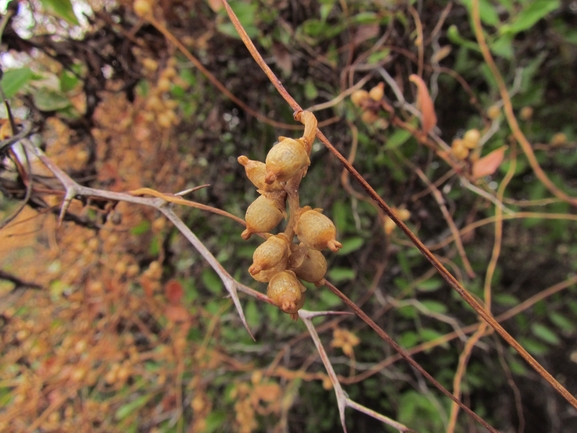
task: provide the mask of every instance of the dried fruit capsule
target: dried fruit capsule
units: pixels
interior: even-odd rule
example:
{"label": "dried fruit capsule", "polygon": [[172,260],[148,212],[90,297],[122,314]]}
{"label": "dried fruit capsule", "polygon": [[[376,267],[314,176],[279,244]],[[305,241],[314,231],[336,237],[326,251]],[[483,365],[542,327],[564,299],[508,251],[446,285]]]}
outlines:
{"label": "dried fruit capsule", "polygon": [[251,160],[247,157],[242,155],[237,158],[237,160],[240,164],[244,166],[247,178],[259,189],[266,191],[270,191],[283,190],[282,185],[278,182],[274,182],[268,185],[265,181],[266,171],[266,167],[265,163],[259,161]]}
{"label": "dried fruit capsule", "polygon": [[300,241],[309,247],[318,250],[328,248],[336,253],[342,246],[341,242],[336,241],[336,229],[332,221],[327,217],[307,206],[300,211],[295,227],[295,231]]}
{"label": "dried fruit capsule", "polygon": [[465,145],[462,139],[455,139],[452,143],[451,150],[454,157],[459,160],[463,160],[467,158],[469,151]]}
{"label": "dried fruit capsule", "polygon": [[284,271],[278,273],[271,278],[267,290],[267,295],[280,309],[289,314],[296,320],[298,310],[304,305],[305,298],[304,293],[306,289],[302,283],[297,278],[294,272],[290,271]]}
{"label": "dried fruit capsule", "polygon": [[361,90],[357,90],[351,94],[351,99],[352,103],[356,106],[361,106],[362,103],[366,100],[370,98],[369,92],[365,90],[359,89]]}
{"label": "dried fruit capsule", "polygon": [[273,146],[267,155],[266,160],[266,171],[265,182],[269,184],[273,183],[274,181],[285,182],[297,174],[302,169],[310,165],[310,159],[304,146],[296,140],[288,138],[279,137],[280,142]]}
{"label": "dried fruit capsule", "polygon": [[319,285],[320,281],[324,278],[327,270],[327,263],[323,254],[319,251],[314,249],[308,248],[303,261],[298,267],[292,269],[298,278],[308,282],[315,283],[315,285]]}
{"label": "dried fruit capsule", "polygon": [[477,145],[480,139],[480,132],[476,129],[471,129],[466,132],[463,137],[463,143],[467,149],[473,149],[478,146]]}
{"label": "dried fruit capsule", "polygon": [[381,82],[370,90],[369,93],[370,98],[378,102],[382,100],[384,95],[384,83]]}
{"label": "dried fruit capsule", "polygon": [[268,232],[278,225],[284,217],[284,213],[281,209],[278,202],[276,202],[267,197],[260,195],[248,208],[245,216],[246,228],[241,235],[243,239],[248,240],[253,233],[263,233]]}
{"label": "dried fruit capsule", "polygon": [[379,118],[379,116],[375,111],[368,109],[364,110],[361,116],[361,119],[363,122],[368,124],[376,122]]}
{"label": "dried fruit capsule", "polygon": [[290,253],[290,243],[287,237],[283,233],[270,237],[256,249],[253,255],[253,264],[249,267],[249,272],[253,277],[258,274],[263,274],[256,280],[260,281],[268,276],[268,281],[274,274],[285,270],[287,265],[287,260]]}

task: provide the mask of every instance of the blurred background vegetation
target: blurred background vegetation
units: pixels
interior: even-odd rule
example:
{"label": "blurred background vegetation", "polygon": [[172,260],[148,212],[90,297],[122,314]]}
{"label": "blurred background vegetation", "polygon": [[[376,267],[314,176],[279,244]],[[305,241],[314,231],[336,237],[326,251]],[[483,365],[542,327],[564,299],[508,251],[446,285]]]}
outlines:
{"label": "blurred background vegetation", "polygon": [[[156,211],[133,205],[92,200],[75,201],[61,227],[56,224],[64,189],[38,161],[32,161],[34,187],[29,197],[15,161],[20,150],[3,148],[0,169],[0,330],[0,431],[330,432],[342,429],[332,387],[306,328],[272,306],[241,297],[254,340],[246,333],[218,277],[179,233]],[[321,1],[252,0],[231,2],[242,24],[290,94],[304,107],[313,107],[325,134],[390,205],[405,210],[406,223],[470,291],[483,301],[486,273],[495,243],[495,213],[498,206],[504,215],[501,252],[490,284],[493,315],[506,318],[503,326],[569,390],[577,390],[575,209],[552,195],[534,173],[509,128],[495,78],[482,55],[471,22],[472,0],[427,0]],[[300,136],[298,131],[276,127],[247,111],[247,107],[276,122],[294,125],[292,112],[250,56],[218,0],[162,0],[152,6],[156,17],[238,101],[234,102],[152,25],[134,12],[132,1],[38,1],[5,4],[2,39],[2,89],[16,117],[34,122],[34,141],[80,184],[121,192],[146,187],[169,193],[209,183],[190,198],[241,216],[256,194],[235,157],[242,154],[261,161],[278,136]],[[479,319],[398,230],[386,227],[386,219],[345,174],[339,161],[317,142],[301,190],[301,203],[324,209],[336,224],[343,249],[328,256],[328,277],[448,389],[452,389],[460,354]],[[548,177],[570,196],[577,197],[577,2],[566,0],[480,0],[481,19],[489,47],[511,95],[515,115]],[[345,391],[355,400],[422,433],[447,431],[452,405],[355,316],[315,319],[315,324]],[[487,333],[473,349],[461,383],[463,401],[502,432],[577,432],[577,413],[496,335]],[[381,111],[369,117],[346,97],[361,79],[366,91],[384,81],[385,99],[410,126],[420,125],[405,104],[416,102],[416,90],[407,77],[421,73],[435,102],[439,136],[449,144],[472,129],[480,130],[483,146],[476,149],[476,158],[508,145],[504,161],[495,172],[474,181],[468,176],[474,155],[450,165]],[[178,213],[223,265],[240,282],[264,291],[247,273],[257,241],[241,240],[242,226],[223,217],[187,207]],[[312,310],[346,310],[339,299],[326,289],[309,286],[305,308]],[[360,413],[346,411],[349,431],[395,431]],[[468,275],[448,221],[457,227],[474,275]],[[454,431],[484,431],[462,413]],[[512,164],[516,166],[502,198],[496,193]],[[8,121],[2,120],[1,139],[11,136]],[[436,186],[438,201],[428,185]]]}

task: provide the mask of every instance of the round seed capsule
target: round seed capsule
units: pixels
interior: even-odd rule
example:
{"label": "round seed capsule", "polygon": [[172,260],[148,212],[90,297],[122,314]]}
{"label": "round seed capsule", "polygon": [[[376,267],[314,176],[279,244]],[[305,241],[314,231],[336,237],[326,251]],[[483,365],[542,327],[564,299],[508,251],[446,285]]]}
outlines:
{"label": "round seed capsule", "polygon": [[320,281],[324,278],[327,270],[327,263],[323,254],[317,250],[309,248],[301,264],[293,270],[298,278],[308,282],[315,283],[315,285],[319,285]]}
{"label": "round seed capsule", "polygon": [[480,132],[476,129],[471,129],[466,132],[463,137],[462,141],[466,148],[471,149],[475,149],[480,139]]}
{"label": "round seed capsule", "polygon": [[275,180],[279,182],[286,182],[304,168],[310,166],[310,159],[304,146],[297,141],[289,138],[283,138],[280,142],[271,148],[266,158],[266,170],[265,183],[272,184]]}
{"label": "round seed capsule", "polygon": [[356,106],[360,106],[364,101],[370,98],[369,92],[365,90],[359,89],[361,90],[357,90],[351,94],[351,99],[352,103]]}
{"label": "round seed capsule", "polygon": [[305,298],[304,293],[306,289],[292,271],[284,271],[278,273],[271,278],[267,290],[267,295],[280,309],[296,318],[297,311],[304,305]]}
{"label": "round seed capsule", "polygon": [[276,273],[286,270],[287,260],[290,253],[290,244],[287,238],[284,234],[279,234],[268,238],[267,240],[256,249],[253,255],[253,264],[249,267],[249,272],[252,276],[259,275],[261,279],[256,279],[260,281],[263,278],[269,278]]}
{"label": "round seed capsule", "polygon": [[266,197],[261,195],[248,207],[245,217],[246,228],[241,235],[243,239],[248,240],[253,233],[264,233],[268,232],[281,222],[284,217],[284,213],[274,201]]}
{"label": "round seed capsule", "polygon": [[266,191],[272,191],[283,190],[282,185],[278,182],[274,182],[268,185],[265,181],[266,171],[266,164],[260,161],[250,160],[247,156],[242,155],[237,158],[237,160],[240,164],[244,166],[247,178],[259,189]]}
{"label": "round seed capsule", "polygon": [[302,209],[295,226],[295,231],[300,241],[309,247],[317,250],[321,250],[328,247],[332,252],[337,252],[342,246],[341,242],[336,241],[336,229],[333,223],[330,219],[319,212],[306,207]]}
{"label": "round seed capsule", "polygon": [[382,100],[384,95],[384,83],[381,82],[370,90],[369,93],[370,98],[378,102]]}

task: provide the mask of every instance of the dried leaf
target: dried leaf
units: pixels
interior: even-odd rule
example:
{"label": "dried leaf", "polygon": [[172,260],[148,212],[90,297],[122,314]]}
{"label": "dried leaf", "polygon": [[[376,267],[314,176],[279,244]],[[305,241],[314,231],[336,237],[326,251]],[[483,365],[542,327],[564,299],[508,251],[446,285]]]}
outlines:
{"label": "dried leaf", "polygon": [[292,68],[293,64],[291,55],[284,45],[280,44],[274,44],[272,49],[273,55],[276,61],[277,66],[282,70],[284,76],[289,76],[292,72]]}
{"label": "dried leaf", "polygon": [[504,154],[506,149],[506,145],[493,151],[492,152],[476,161],[473,165],[472,172],[473,177],[476,179],[491,175],[495,172],[502,162],[504,158]]}
{"label": "dried leaf", "polygon": [[437,122],[437,118],[435,113],[434,106],[426,85],[422,78],[415,74],[412,74],[408,79],[416,85],[418,89],[417,98],[417,104],[421,111],[422,117],[421,121],[422,125],[422,129],[425,134],[427,134],[433,129]]}
{"label": "dried leaf", "polygon": [[177,280],[171,280],[166,283],[165,290],[165,294],[167,299],[169,303],[175,305],[179,304],[182,297],[184,293],[182,286]]}
{"label": "dried leaf", "polygon": [[186,308],[180,305],[167,305],[165,309],[165,315],[168,320],[172,322],[186,322],[189,320],[190,316]]}
{"label": "dried leaf", "polygon": [[222,1],[220,0],[208,0],[208,4],[210,8],[211,8],[213,12],[218,13],[223,7]]}
{"label": "dried leaf", "polygon": [[367,40],[378,36],[380,31],[379,25],[375,23],[376,24],[371,24],[361,25],[354,34],[353,37],[352,42],[355,47]]}

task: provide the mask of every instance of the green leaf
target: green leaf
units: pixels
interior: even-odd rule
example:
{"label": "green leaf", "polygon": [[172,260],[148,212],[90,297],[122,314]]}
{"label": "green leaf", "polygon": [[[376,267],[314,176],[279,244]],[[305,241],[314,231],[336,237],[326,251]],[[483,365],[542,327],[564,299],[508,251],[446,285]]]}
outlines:
{"label": "green leaf", "polygon": [[351,269],[347,268],[340,268],[336,267],[338,268],[333,268],[328,271],[329,280],[338,283],[355,279],[355,271]]}
{"label": "green leaf", "polygon": [[447,31],[447,35],[450,41],[454,43],[475,51],[480,52],[480,50],[477,43],[464,39],[459,33],[458,29],[456,25],[451,25]]}
{"label": "green leaf", "polygon": [[361,12],[351,18],[351,23],[357,24],[357,25],[378,23],[379,22],[379,18],[377,14],[373,12]]}
{"label": "green leaf", "polygon": [[559,313],[555,312],[551,312],[549,315],[549,318],[553,323],[564,331],[569,333],[570,332],[574,332],[575,330],[575,326],[572,321],[567,318]]}
{"label": "green leaf", "polygon": [[502,35],[508,33],[514,35],[530,28],[540,20],[553,11],[559,8],[560,4],[559,0],[534,0],[529,3],[527,7],[513,17],[510,23],[501,27],[500,31]]}
{"label": "green leaf", "polygon": [[6,98],[10,98],[13,96],[32,79],[33,76],[32,69],[25,67],[22,68],[9,70],[4,72],[1,83],[4,94]]}
{"label": "green leaf", "polygon": [[321,0],[320,11],[321,20],[324,22],[333,8],[336,1],[337,0]]}
{"label": "green leaf", "polygon": [[318,91],[315,85],[313,80],[309,78],[309,79],[306,80],[304,88],[304,92],[307,99],[311,100],[315,99],[318,95]]}
{"label": "green leaf", "polygon": [[438,278],[430,278],[420,283],[416,286],[417,290],[418,290],[426,292],[432,292],[437,290],[442,287],[442,280]]}
{"label": "green leaf", "polygon": [[509,294],[498,294],[493,297],[495,298],[494,299],[495,303],[505,306],[513,306],[518,304],[519,303],[518,299],[514,296]]}
{"label": "green leaf", "polygon": [[[499,24],[499,20],[497,12],[495,7],[491,4],[489,0],[479,0],[479,14],[482,22],[489,25],[493,26],[497,26]],[[472,0],[461,0],[461,2],[468,10],[470,14],[472,10]]]}
{"label": "green leaf", "polygon": [[221,428],[227,417],[227,413],[222,410],[217,410],[212,412],[205,418],[206,425],[203,431],[205,433],[211,433],[217,431],[223,431],[223,429]]}
{"label": "green leaf", "polygon": [[222,282],[216,273],[211,269],[207,268],[203,270],[201,275],[201,279],[207,289],[213,293],[219,295],[223,294],[222,293],[223,286]]}
{"label": "green leaf", "polygon": [[149,221],[142,221],[135,226],[131,228],[130,232],[134,235],[141,235],[147,233],[150,229],[151,225]]}
{"label": "green leaf", "polygon": [[[259,16],[257,13],[257,3],[234,1],[230,5],[249,37],[254,38],[259,35],[259,30],[255,22],[255,17]],[[217,25],[217,29],[222,33],[235,38],[240,39],[240,38],[234,26],[229,20],[223,7],[220,12],[226,18],[225,22]]]}
{"label": "green leaf", "polygon": [[[432,341],[438,338],[443,336],[444,334],[441,333],[432,329],[426,328],[424,328],[419,331],[419,334],[423,341],[428,342],[428,341]],[[448,348],[448,342],[444,342],[444,343],[440,345],[445,348]]]}
{"label": "green leaf", "polygon": [[[238,39],[240,38],[236,29],[232,23],[223,23],[216,26],[218,31],[228,36]],[[247,25],[243,26],[245,31],[251,39],[257,37],[259,33],[259,31],[257,27],[253,25]]]}
{"label": "green leaf", "polygon": [[431,300],[423,300],[425,301],[421,301],[421,303],[425,308],[434,313],[438,313],[442,314],[446,313],[447,309],[445,305],[440,302]]}
{"label": "green leaf", "polygon": [[524,348],[534,356],[538,356],[546,354],[548,351],[548,347],[539,342],[535,340],[528,338],[522,338],[518,341]]}
{"label": "green leaf", "polygon": [[67,71],[64,71],[61,76],[60,79],[60,90],[64,93],[73,89],[74,89],[79,82],[80,81],[76,76],[71,73]]}
{"label": "green leaf", "polygon": [[320,293],[321,302],[322,302],[324,307],[329,308],[335,307],[341,305],[342,301],[333,293],[327,290],[322,290],[318,293]]}
{"label": "green leaf", "polygon": [[357,250],[362,247],[365,242],[364,238],[358,237],[351,237],[353,238],[348,238],[343,240],[342,245],[343,245],[341,249],[339,250],[338,254],[341,255],[345,255]]}
{"label": "green leaf", "polygon": [[32,94],[34,103],[39,110],[44,111],[55,111],[63,109],[71,105],[70,100],[65,96],[60,93],[50,89],[46,88],[41,88]]}
{"label": "green leaf", "polygon": [[560,340],[555,333],[547,327],[541,324],[537,323],[533,323],[531,327],[532,333],[539,338],[544,341],[551,344],[556,345],[560,343]]}
{"label": "green leaf", "polygon": [[69,23],[75,25],[79,25],[78,19],[74,12],[71,0],[40,0],[41,4],[50,12],[60,18],[64,19]]}
{"label": "green leaf", "polygon": [[406,142],[411,136],[410,132],[404,129],[398,128],[387,140],[385,146],[386,149],[394,149],[400,146]]}
{"label": "green leaf", "polygon": [[116,411],[115,416],[116,420],[121,420],[125,418],[137,410],[142,407],[152,398],[152,394],[147,394],[149,395],[144,395],[137,398],[131,402],[126,404],[122,406]]}
{"label": "green leaf", "polygon": [[514,56],[513,47],[512,45],[513,39],[512,35],[503,35],[495,40],[491,45],[490,48],[493,53],[501,57],[508,59],[512,59]]}

